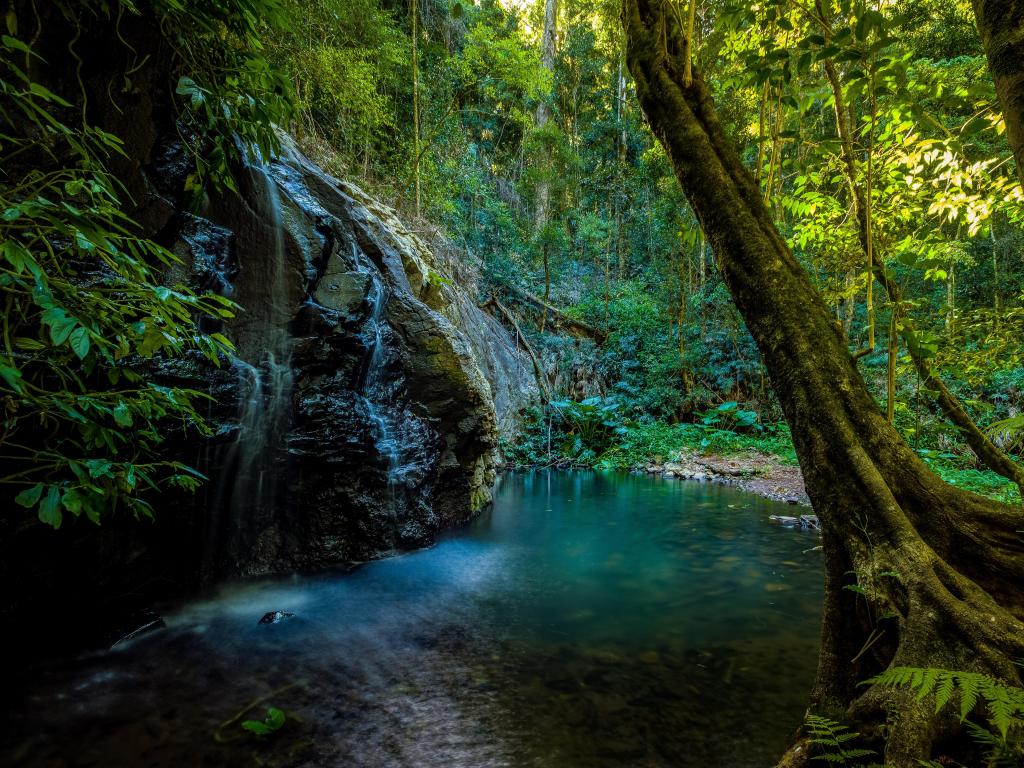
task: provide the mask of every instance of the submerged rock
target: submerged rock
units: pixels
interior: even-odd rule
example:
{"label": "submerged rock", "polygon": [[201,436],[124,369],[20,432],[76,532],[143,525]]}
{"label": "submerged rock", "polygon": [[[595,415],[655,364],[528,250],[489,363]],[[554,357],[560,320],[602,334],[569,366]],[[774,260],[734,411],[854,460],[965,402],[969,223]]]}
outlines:
{"label": "submerged rock", "polygon": [[282,622],[290,618],[294,617],[294,613],[282,611],[273,611],[265,614],[258,622],[260,625],[277,624]]}
{"label": "submerged rock", "polygon": [[820,530],[820,522],[817,516],[812,514],[806,514],[797,516],[769,515],[769,521],[788,527],[802,528],[812,530]]}

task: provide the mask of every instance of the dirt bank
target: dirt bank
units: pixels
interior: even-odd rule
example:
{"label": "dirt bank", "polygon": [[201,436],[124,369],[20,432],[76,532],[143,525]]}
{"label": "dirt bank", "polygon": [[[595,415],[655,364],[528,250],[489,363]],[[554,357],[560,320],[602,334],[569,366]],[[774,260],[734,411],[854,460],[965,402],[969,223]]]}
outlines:
{"label": "dirt bank", "polygon": [[638,471],[691,480],[725,483],[767,498],[796,505],[811,506],[799,466],[782,463],[778,457],[754,451],[727,456],[707,456],[696,453],[681,452],[672,462],[652,463],[639,467]]}

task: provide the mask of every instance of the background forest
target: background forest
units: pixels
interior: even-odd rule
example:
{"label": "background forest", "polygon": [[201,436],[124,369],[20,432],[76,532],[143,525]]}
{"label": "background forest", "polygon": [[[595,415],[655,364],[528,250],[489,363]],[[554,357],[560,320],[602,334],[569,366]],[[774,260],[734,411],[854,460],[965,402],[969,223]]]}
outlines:
{"label": "background forest", "polygon": [[[267,42],[268,56],[289,75],[297,98],[296,133],[305,150],[340,176],[355,177],[419,222],[423,232],[442,231],[460,260],[478,273],[481,300],[519,319],[517,330],[539,358],[554,402],[509,454],[516,463],[569,463],[627,467],[686,445],[715,451],[755,444],[791,457],[786,431],[752,341],[733,305],[662,150],[641,118],[627,70],[617,2],[497,2],[319,0],[292,4],[288,14],[305,20]],[[714,86],[723,120],[756,176],[781,229],[826,298],[877,399],[909,441],[950,481],[1008,499],[1017,497],[1015,486],[978,463],[934,399],[943,384],[999,447],[1017,451],[1024,378],[1021,343],[1024,232],[1018,223],[1021,194],[969,4],[906,0],[893,4],[811,2],[695,5],[697,65]],[[890,278],[890,292],[872,286],[854,212],[858,200],[866,204],[872,242]]]}

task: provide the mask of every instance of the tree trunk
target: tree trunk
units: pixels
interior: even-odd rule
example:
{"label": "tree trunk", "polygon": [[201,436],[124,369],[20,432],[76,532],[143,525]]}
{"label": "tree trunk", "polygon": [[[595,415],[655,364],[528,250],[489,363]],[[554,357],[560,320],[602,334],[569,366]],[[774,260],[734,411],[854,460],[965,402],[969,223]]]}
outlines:
{"label": "tree trunk", "polygon": [[679,297],[677,309],[677,324],[679,328],[678,351],[680,358],[684,357],[686,351],[685,336],[683,332],[686,323],[687,309],[687,289],[691,270],[689,264],[690,260],[685,250],[680,253],[677,263],[679,287]]}
{"label": "tree trunk", "polygon": [[551,283],[549,257],[549,250],[547,244],[542,245],[543,259],[544,283],[544,291],[543,300],[541,308],[542,316],[540,328],[540,332],[543,334],[546,328],[549,312]]}
{"label": "tree trunk", "polygon": [[1003,112],[1008,140],[1015,157],[1019,180],[1024,184],[1024,5],[1018,0],[973,0],[973,6],[979,32]]}
{"label": "tree trunk", "polygon": [[624,168],[626,159],[627,141],[627,134],[624,123],[625,89],[626,84],[624,70],[624,62],[625,54],[624,45],[621,51],[616,79],[616,120],[619,129],[617,137],[616,156],[615,188],[613,195],[615,202],[615,237],[618,267],[617,277],[621,280],[625,279],[627,270],[628,256],[623,240],[622,207],[620,200],[622,193]]}
{"label": "tree trunk", "polygon": [[415,214],[418,219],[421,215],[420,132],[420,107],[418,73],[418,25],[419,17],[418,0],[410,0],[411,12],[411,61],[413,93],[414,139],[413,143],[414,161],[415,205]]}
{"label": "tree trunk", "polygon": [[[555,64],[557,24],[557,0],[545,0],[544,23],[542,36],[541,57],[542,66],[553,75]],[[550,183],[546,177],[547,169],[545,168],[536,190],[535,215],[535,230],[540,233],[547,224],[550,213]],[[538,129],[545,129],[550,117],[549,94],[545,94],[538,103],[535,115],[535,124]]]}
{"label": "tree trunk", "polygon": [[899,309],[896,305],[891,305],[891,314],[887,342],[887,406],[886,413],[888,422],[893,425],[895,421],[896,386],[896,372],[898,352],[898,337]]}
{"label": "tree trunk", "polygon": [[947,334],[951,335],[955,333],[956,313],[956,308],[955,269],[955,265],[950,262],[946,285],[947,290],[946,301],[946,311],[945,326]]}
{"label": "tree trunk", "polygon": [[996,221],[998,214],[994,213],[990,224],[990,233],[992,244],[992,256],[991,260],[992,264],[993,279],[992,283],[993,287],[993,308],[994,326],[998,332],[1000,324],[1001,304],[999,263],[998,259],[1000,244],[996,234]]}
{"label": "tree trunk", "polygon": [[[791,430],[810,498],[822,523],[825,560],[825,617],[817,678],[811,697],[814,708],[826,711],[846,710],[865,727],[887,725],[886,764],[906,768],[931,755],[933,742],[947,735],[950,720],[933,715],[934,703],[859,683],[890,664],[982,671],[1020,685],[1020,670],[1014,663],[1024,652],[1024,539],[1017,531],[1024,528],[1022,511],[946,485],[926,467],[885,418],[865,386],[822,299],[776,229],[752,177],[725,136],[706,85],[696,72],[691,87],[684,86],[681,40],[669,34],[662,0],[623,0],[629,63],[644,112],[671,160],[684,191],[713,246],[719,269],[762,355]],[[843,587],[858,583],[864,596]]]}

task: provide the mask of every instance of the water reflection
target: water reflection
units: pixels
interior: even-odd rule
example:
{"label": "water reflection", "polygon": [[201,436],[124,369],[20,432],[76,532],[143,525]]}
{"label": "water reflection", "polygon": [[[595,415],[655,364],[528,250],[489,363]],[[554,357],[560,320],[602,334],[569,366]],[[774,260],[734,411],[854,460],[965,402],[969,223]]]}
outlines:
{"label": "water reflection", "polygon": [[[615,766],[769,766],[801,718],[815,663],[821,610],[821,566],[814,536],[766,524],[778,505],[722,487],[640,477],[583,473],[537,473],[502,477],[493,510],[428,550],[374,563],[347,575],[321,575],[234,586],[168,613],[166,629],[103,655],[52,670],[14,710],[15,765],[118,766],[238,765],[480,768],[484,766],[592,767]],[[248,736],[237,724],[271,705],[289,713],[282,732],[261,742]],[[259,618],[272,609],[296,614],[278,625],[258,625]]]}

